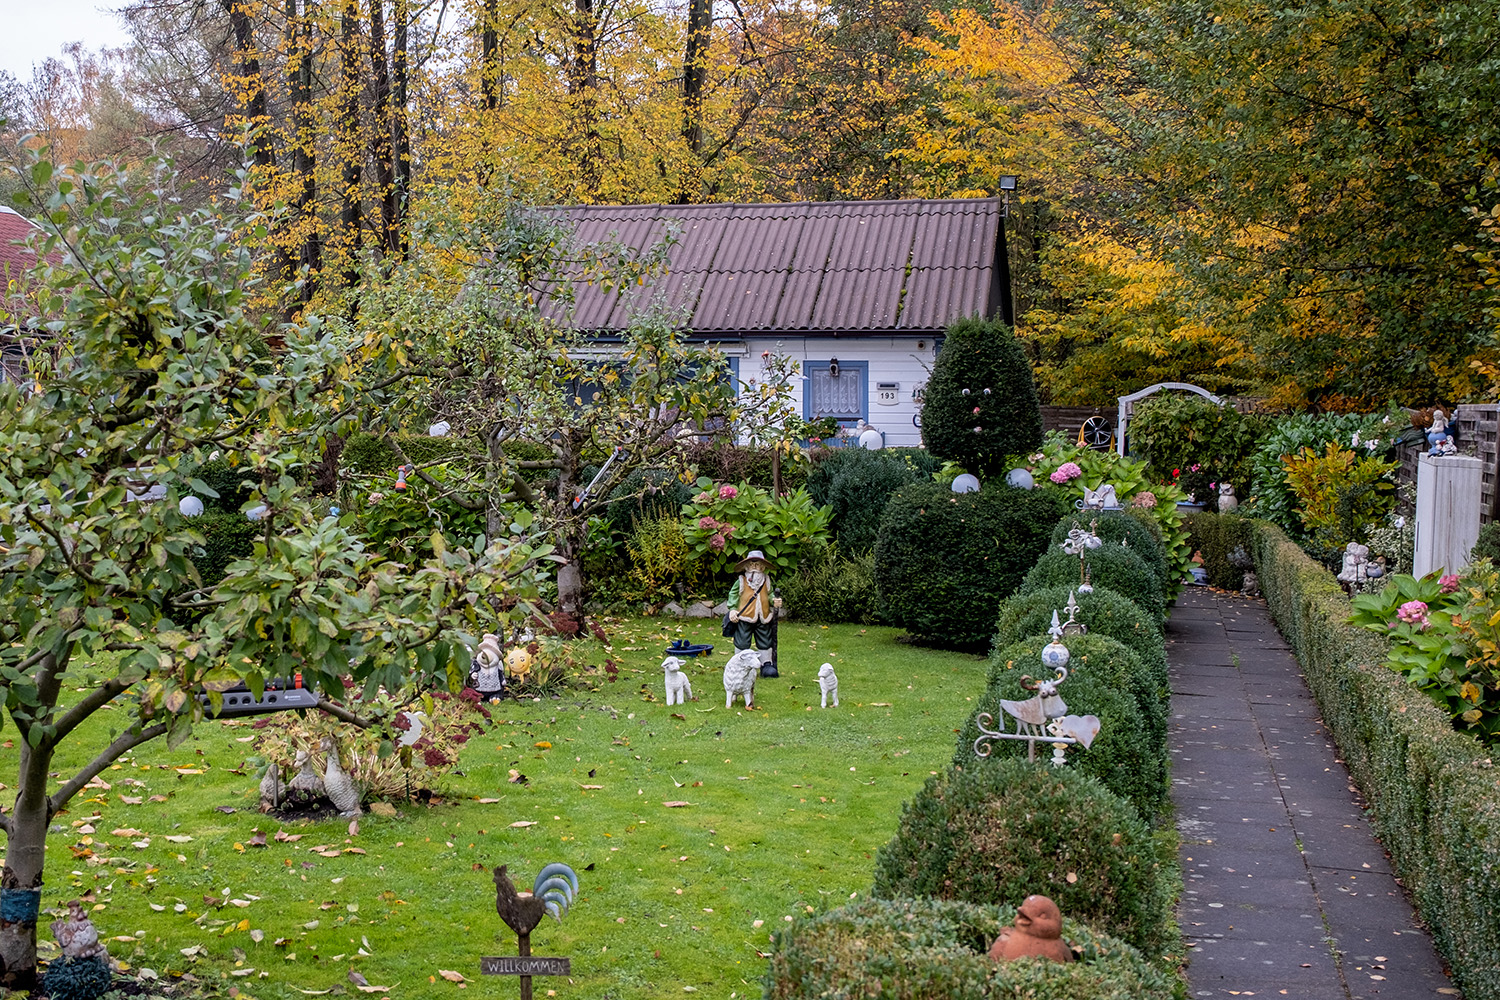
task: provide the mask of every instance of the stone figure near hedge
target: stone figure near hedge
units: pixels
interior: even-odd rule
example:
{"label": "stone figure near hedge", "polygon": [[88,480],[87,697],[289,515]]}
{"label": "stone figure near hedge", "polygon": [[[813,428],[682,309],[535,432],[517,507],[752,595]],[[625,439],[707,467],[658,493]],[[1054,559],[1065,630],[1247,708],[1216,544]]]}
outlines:
{"label": "stone figure near hedge", "polygon": [[734,626],[732,636],[736,650],[743,651],[753,648],[773,651],[772,660],[759,668],[762,677],[778,677],[774,656],[777,614],[783,601],[775,595],[769,574],[770,564],[761,550],[752,550],[736,567],[739,574],[731,588],[728,599],[728,621]]}
{"label": "stone figure near hedge", "polygon": [[1029,895],[1018,910],[1013,927],[1001,932],[989,952],[989,957],[996,961],[1009,961],[1017,959],[1038,957],[1058,962],[1068,962],[1073,960],[1072,950],[1061,938],[1062,917],[1059,908],[1051,898],[1040,895]]}

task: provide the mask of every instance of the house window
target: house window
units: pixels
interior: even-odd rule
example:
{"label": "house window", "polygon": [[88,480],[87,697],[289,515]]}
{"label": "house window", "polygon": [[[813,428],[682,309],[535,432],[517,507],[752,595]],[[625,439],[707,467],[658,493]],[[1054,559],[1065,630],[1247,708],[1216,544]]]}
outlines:
{"label": "house window", "polygon": [[834,375],[829,361],[809,361],[804,363],[804,370],[807,380],[804,396],[804,418],[811,420],[832,416],[842,424],[852,425],[859,420],[868,418],[868,362],[838,359],[838,374]]}

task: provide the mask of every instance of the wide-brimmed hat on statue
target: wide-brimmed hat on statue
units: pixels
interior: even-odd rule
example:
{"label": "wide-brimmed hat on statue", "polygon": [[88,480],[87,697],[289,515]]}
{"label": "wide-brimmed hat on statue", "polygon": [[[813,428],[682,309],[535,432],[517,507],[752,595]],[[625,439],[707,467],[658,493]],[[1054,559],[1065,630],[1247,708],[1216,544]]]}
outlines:
{"label": "wide-brimmed hat on statue", "polygon": [[751,550],[736,566],[736,571],[742,571],[747,568],[747,564],[754,562],[759,562],[768,569],[770,565],[769,561],[761,550]]}

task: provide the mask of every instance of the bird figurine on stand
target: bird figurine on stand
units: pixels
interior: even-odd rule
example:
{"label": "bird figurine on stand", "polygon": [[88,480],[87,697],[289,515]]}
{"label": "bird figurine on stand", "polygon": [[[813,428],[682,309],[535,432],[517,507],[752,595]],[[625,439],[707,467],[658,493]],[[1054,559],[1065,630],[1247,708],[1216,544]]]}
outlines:
{"label": "bird figurine on stand", "polygon": [[112,976],[107,951],[79,899],[68,902],[69,917],[52,922],[51,929],[61,949],[61,956],[49,963],[42,985],[49,996],[58,1000],[97,1000],[111,988]]}
{"label": "bird figurine on stand", "polygon": [[339,811],[341,816],[351,817],[360,815],[362,794],[351,778],[342,768],[338,743],[330,737],[325,737],[321,743],[321,749],[327,754],[323,783],[326,793],[333,804]]}

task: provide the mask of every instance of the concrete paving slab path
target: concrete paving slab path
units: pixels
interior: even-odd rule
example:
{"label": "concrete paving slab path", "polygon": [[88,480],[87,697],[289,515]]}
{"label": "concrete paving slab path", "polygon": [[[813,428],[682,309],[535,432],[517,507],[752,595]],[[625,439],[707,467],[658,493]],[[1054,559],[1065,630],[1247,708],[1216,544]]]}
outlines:
{"label": "concrete paving slab path", "polygon": [[1301,677],[1300,668],[1261,602],[1190,587],[1179,599],[1166,633],[1172,688],[1171,744],[1173,792],[1185,885],[1178,917],[1189,947],[1188,990],[1193,998],[1247,996],[1317,1000],[1430,1000],[1457,995],[1425,929],[1421,927],[1365,817],[1359,796]]}

